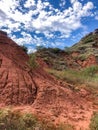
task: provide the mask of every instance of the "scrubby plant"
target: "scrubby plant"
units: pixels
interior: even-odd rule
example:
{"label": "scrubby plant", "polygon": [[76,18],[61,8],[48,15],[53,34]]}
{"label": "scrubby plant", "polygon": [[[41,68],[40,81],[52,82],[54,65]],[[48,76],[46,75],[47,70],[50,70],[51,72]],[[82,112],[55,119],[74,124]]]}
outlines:
{"label": "scrubby plant", "polygon": [[60,48],[59,48],[52,48],[51,51],[56,54],[62,51],[61,50]]}
{"label": "scrubby plant", "polygon": [[65,47],[64,50],[66,53],[67,55],[68,53],[68,55],[72,53],[72,51],[69,47]]}
{"label": "scrubby plant", "polygon": [[94,36],[92,35],[88,35],[82,39],[83,43],[86,43],[93,42],[94,38]]}
{"label": "scrubby plant", "polygon": [[90,125],[90,130],[98,130],[98,112],[95,112],[92,117]]}
{"label": "scrubby plant", "polygon": [[11,109],[5,108],[6,109],[1,109],[0,112],[0,130],[74,130],[71,128],[73,128],[72,126],[68,124],[62,125],[60,125],[57,127],[51,123],[47,122],[43,120],[43,121],[38,120],[38,118],[31,113],[22,113],[18,111],[12,111]]}
{"label": "scrubby plant", "polygon": [[59,71],[54,69],[46,69],[46,71],[53,75],[58,79],[60,79],[69,83],[74,84],[79,86],[80,85],[81,87],[82,83],[83,85],[84,83],[88,90],[89,89],[91,91],[93,92],[91,93],[98,93],[98,91],[95,90],[98,90],[98,66],[92,66],[81,70],[77,70],[69,69],[66,68],[64,72],[64,69],[63,71]]}
{"label": "scrubby plant", "polygon": [[25,130],[25,126],[24,128],[25,124],[26,123],[22,120],[21,115],[19,112],[15,112],[15,113],[10,111],[9,109],[3,109],[5,110],[0,110],[0,130]]}
{"label": "scrubby plant", "polygon": [[48,127],[48,125],[42,124],[34,115],[30,113],[26,113],[22,114],[23,113],[11,111],[11,109],[4,109],[0,110],[0,130],[37,130],[35,129],[42,130],[54,130],[52,129],[47,129],[51,127]]}
{"label": "scrubby plant", "polygon": [[39,51],[43,51],[47,49],[47,48],[41,45],[40,46],[36,46],[36,50]]}
{"label": "scrubby plant", "polygon": [[29,59],[28,63],[29,67],[33,69],[38,67],[38,63],[36,61],[36,55],[32,53],[32,54],[29,55]]}
{"label": "scrubby plant", "polygon": [[84,74],[90,76],[94,76],[98,71],[98,66],[92,66],[85,68],[83,71]]}

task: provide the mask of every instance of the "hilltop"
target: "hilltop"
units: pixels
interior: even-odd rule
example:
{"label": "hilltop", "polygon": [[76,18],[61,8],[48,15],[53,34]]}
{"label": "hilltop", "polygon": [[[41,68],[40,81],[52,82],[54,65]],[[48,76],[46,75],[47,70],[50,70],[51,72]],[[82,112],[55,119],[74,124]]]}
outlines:
{"label": "hilltop", "polygon": [[67,47],[63,50],[62,50],[58,48],[43,48],[37,51],[36,55],[40,58],[41,62],[42,63],[46,66],[51,67],[58,70],[63,70],[67,68],[78,69],[80,69],[94,65],[97,65],[98,63],[98,29],[94,30],[96,31],[90,33],[84,37],[77,43],[75,44],[71,47]]}

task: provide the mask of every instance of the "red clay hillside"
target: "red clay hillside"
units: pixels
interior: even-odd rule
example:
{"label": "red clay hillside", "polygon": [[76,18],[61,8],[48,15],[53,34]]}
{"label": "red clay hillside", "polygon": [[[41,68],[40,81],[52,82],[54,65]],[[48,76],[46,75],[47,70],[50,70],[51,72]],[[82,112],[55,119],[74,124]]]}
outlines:
{"label": "red clay hillside", "polygon": [[93,111],[92,108],[92,102],[90,98],[89,99],[90,92],[84,89],[81,89],[78,91],[73,90],[71,85],[65,82],[59,81],[52,77],[48,74],[40,67],[39,67],[35,70],[31,69],[28,65],[28,61],[29,59],[28,55],[24,52],[22,48],[15,43],[14,41],[9,38],[5,32],[0,31],[0,105],[12,105],[16,106],[16,109],[19,109],[23,111],[29,111],[44,119],[48,120],[55,124],[63,123],[66,124],[66,123],[70,124],[74,126],[76,130],[86,130],[89,126],[91,116]]}

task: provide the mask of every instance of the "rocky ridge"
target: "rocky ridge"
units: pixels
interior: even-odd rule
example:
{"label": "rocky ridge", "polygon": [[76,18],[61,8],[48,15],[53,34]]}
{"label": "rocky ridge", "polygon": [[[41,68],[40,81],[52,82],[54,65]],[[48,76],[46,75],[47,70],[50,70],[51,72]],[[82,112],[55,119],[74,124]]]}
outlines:
{"label": "rocky ridge", "polygon": [[65,49],[66,50],[61,50],[58,48],[44,48],[36,53],[37,56],[40,60],[41,65],[42,63],[42,68],[43,66],[52,68],[58,70],[65,70],[67,68],[75,69],[79,69],[80,71],[80,69],[94,65],[98,65],[98,29],[96,29],[96,30],[88,34],[84,37],[77,43],[73,45],[74,46],[68,48],[67,46]]}

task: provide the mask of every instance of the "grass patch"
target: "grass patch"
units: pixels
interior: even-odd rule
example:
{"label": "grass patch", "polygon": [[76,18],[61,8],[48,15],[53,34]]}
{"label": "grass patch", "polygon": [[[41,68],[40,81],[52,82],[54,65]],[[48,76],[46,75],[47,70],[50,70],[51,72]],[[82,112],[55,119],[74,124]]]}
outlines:
{"label": "grass patch", "polygon": [[25,113],[27,114],[22,114],[19,112],[13,112],[9,109],[2,109],[4,110],[0,110],[0,130],[34,130],[35,126],[36,128],[37,122],[37,118],[35,117],[31,114]]}
{"label": "grass patch", "polygon": [[90,130],[98,130],[98,112],[95,112],[92,117],[90,125]]}
{"label": "grass patch", "polygon": [[69,83],[77,85],[84,84],[89,88],[91,89],[89,90],[98,90],[98,66],[92,66],[81,70],[77,70],[67,69],[63,71],[59,71],[51,69],[46,70],[51,74],[55,76],[56,78],[61,79],[68,82]]}

